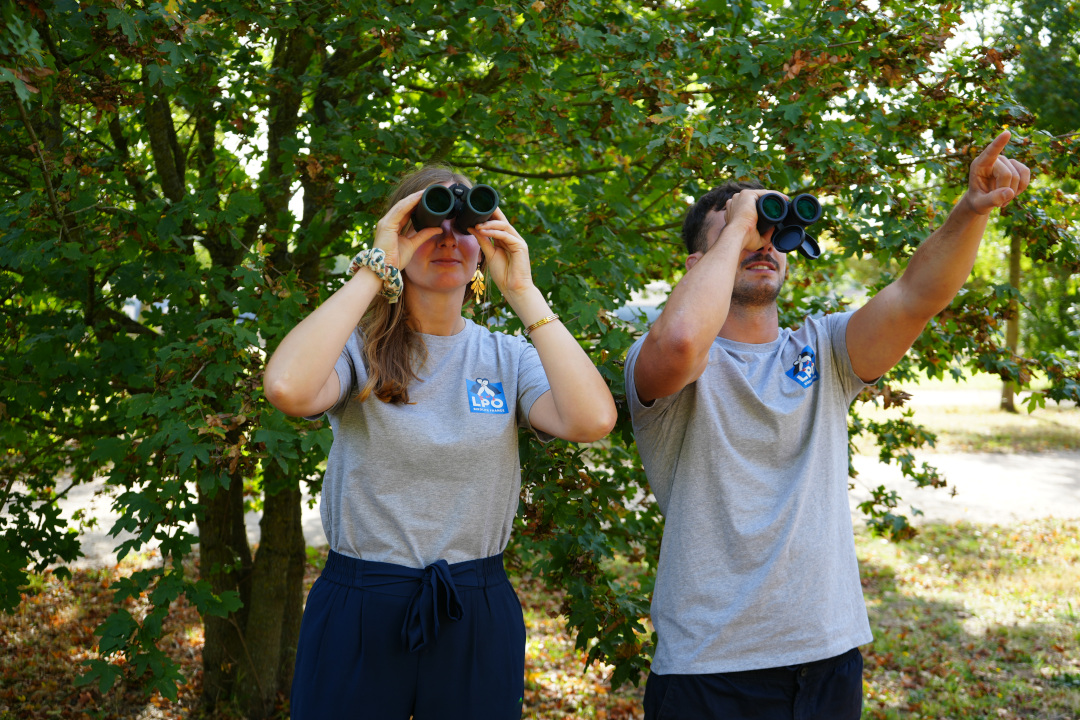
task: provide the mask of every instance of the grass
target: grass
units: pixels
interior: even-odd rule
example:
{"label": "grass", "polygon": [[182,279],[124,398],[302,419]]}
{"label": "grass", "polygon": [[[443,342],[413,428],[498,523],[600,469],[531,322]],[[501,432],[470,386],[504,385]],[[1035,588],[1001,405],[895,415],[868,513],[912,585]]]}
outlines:
{"label": "grass", "polygon": [[[856,536],[867,606],[876,640],[863,649],[866,659],[864,719],[994,718],[1036,720],[1070,720],[1080,717],[1080,553],[1080,520],[1047,520],[1007,526],[926,525],[916,539],[893,545],[861,533]],[[147,699],[127,685],[102,698],[94,689],[73,687],[81,659],[95,656],[93,629],[109,611],[107,586],[119,574],[130,573],[136,566],[128,562],[117,568],[76,572],[69,582],[48,573],[36,576],[17,612],[0,618],[0,720],[44,720],[48,718],[196,718],[202,633],[196,613],[180,599],[165,627],[164,650],[183,665],[187,681],[174,704],[157,695]],[[528,578],[515,578],[528,627],[525,719],[575,718],[625,720],[641,717],[642,688],[627,686],[612,692],[606,682],[608,668],[587,668],[556,612],[562,599]],[[307,583],[312,582],[326,551],[311,551]]]}
{"label": "grass", "polygon": [[876,641],[865,651],[867,687],[864,718],[1037,718],[1041,720],[1062,720],[1080,718],[1080,625],[1077,621],[1076,590],[1080,585],[1079,521],[1045,520],[1010,526],[927,525],[916,539],[898,545],[861,537],[859,547],[865,594]]}
{"label": "grass", "polygon": [[[1048,402],[1046,407],[1028,413],[1021,401],[1026,395],[1017,397],[1018,414],[999,410],[1001,383],[995,376],[981,374],[962,383],[951,379],[935,380],[924,379],[913,385],[901,385],[900,389],[913,395],[906,406],[914,409],[913,420],[938,435],[935,448],[924,448],[924,452],[982,452],[1003,453],[1040,452],[1060,450],[1080,450],[1080,410],[1073,405]],[[865,420],[880,421],[900,418],[905,409],[897,408],[884,409],[863,402],[855,407]],[[870,439],[864,436],[856,441],[857,452],[866,455],[877,455]]]}

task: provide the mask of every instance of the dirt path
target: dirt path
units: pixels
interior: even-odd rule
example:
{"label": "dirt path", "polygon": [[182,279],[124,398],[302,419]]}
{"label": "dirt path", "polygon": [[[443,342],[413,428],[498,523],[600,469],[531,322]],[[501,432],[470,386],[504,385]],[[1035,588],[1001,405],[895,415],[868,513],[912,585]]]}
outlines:
{"label": "dirt path", "polygon": [[934,465],[947,479],[949,487],[939,490],[918,488],[909,480],[903,478],[899,468],[881,465],[874,457],[856,456],[854,464],[859,474],[851,494],[853,517],[857,522],[860,515],[855,505],[870,497],[869,489],[881,484],[898,492],[903,499],[900,510],[910,515],[910,506],[918,507],[925,515],[913,518],[914,522],[956,521],[961,520],[980,523],[1006,523],[1041,517],[1080,518],[1080,453],[1074,450],[1032,454],[965,453],[917,455],[918,459]]}

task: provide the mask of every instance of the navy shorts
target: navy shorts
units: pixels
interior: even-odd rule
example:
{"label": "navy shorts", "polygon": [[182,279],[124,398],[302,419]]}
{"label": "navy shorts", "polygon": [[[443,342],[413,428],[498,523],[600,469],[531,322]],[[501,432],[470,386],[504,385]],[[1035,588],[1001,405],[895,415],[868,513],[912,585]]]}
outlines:
{"label": "navy shorts", "polygon": [[863,658],[857,647],[839,656],[795,666],[737,672],[691,675],[649,675],[644,700],[645,720],[697,719],[708,720],[860,720],[862,709],[863,688],[862,683]]}
{"label": "navy shorts", "polygon": [[341,719],[378,720],[519,720],[522,710],[524,683],[525,628],[520,603],[503,569],[502,555],[450,565],[441,560],[423,569],[355,559],[331,551],[327,563],[309,594],[302,621],[291,698],[291,720]]}

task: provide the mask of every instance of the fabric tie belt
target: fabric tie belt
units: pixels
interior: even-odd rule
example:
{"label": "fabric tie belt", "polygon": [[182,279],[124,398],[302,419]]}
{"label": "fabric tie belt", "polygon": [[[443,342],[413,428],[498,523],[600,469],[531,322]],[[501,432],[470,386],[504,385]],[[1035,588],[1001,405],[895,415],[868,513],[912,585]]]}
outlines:
{"label": "fabric tie belt", "polygon": [[476,588],[489,587],[507,580],[503,566],[502,554],[450,565],[444,560],[439,560],[421,569],[386,563],[367,561],[343,555],[331,550],[321,576],[340,584],[386,594],[409,598],[400,638],[408,651],[415,652],[436,641],[440,627],[440,615],[451,622],[463,618],[463,608],[458,588]]}
{"label": "fabric tie belt", "polygon": [[402,640],[410,652],[415,652],[437,638],[440,626],[439,620],[440,610],[444,610],[447,618],[451,621],[461,620],[462,614],[462,607],[454,581],[448,565],[445,560],[439,560],[424,569],[420,585],[416,590],[410,600],[401,632]]}

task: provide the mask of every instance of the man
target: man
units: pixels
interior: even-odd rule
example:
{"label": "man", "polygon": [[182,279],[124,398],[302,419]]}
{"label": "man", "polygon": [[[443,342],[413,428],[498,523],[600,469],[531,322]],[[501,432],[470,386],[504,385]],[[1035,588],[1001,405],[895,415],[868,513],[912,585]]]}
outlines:
{"label": "man", "polygon": [[971,164],[968,189],[941,227],[918,248],[902,276],[856,311],[808,319],[796,332],[780,328],[776,300],[786,274],[787,256],[771,246],[772,228],[759,235],[755,202],[765,191],[755,184],[730,184],[704,195],[687,216],[682,232],[689,254],[686,274],[672,292],[661,316],[628,353],[625,370],[634,431],[651,487],[666,521],[651,615],[659,638],[645,694],[645,719],[756,718],[796,720],[855,720],[861,716],[863,659],[857,647],[872,640],[862,595],[847,496],[847,409],[860,390],[883,375],[903,356],[930,319],[947,306],[969,276],[991,209],[1006,205],[1029,185],[1030,171],[1023,165],[1000,155],[1011,135],[1004,131]]}

